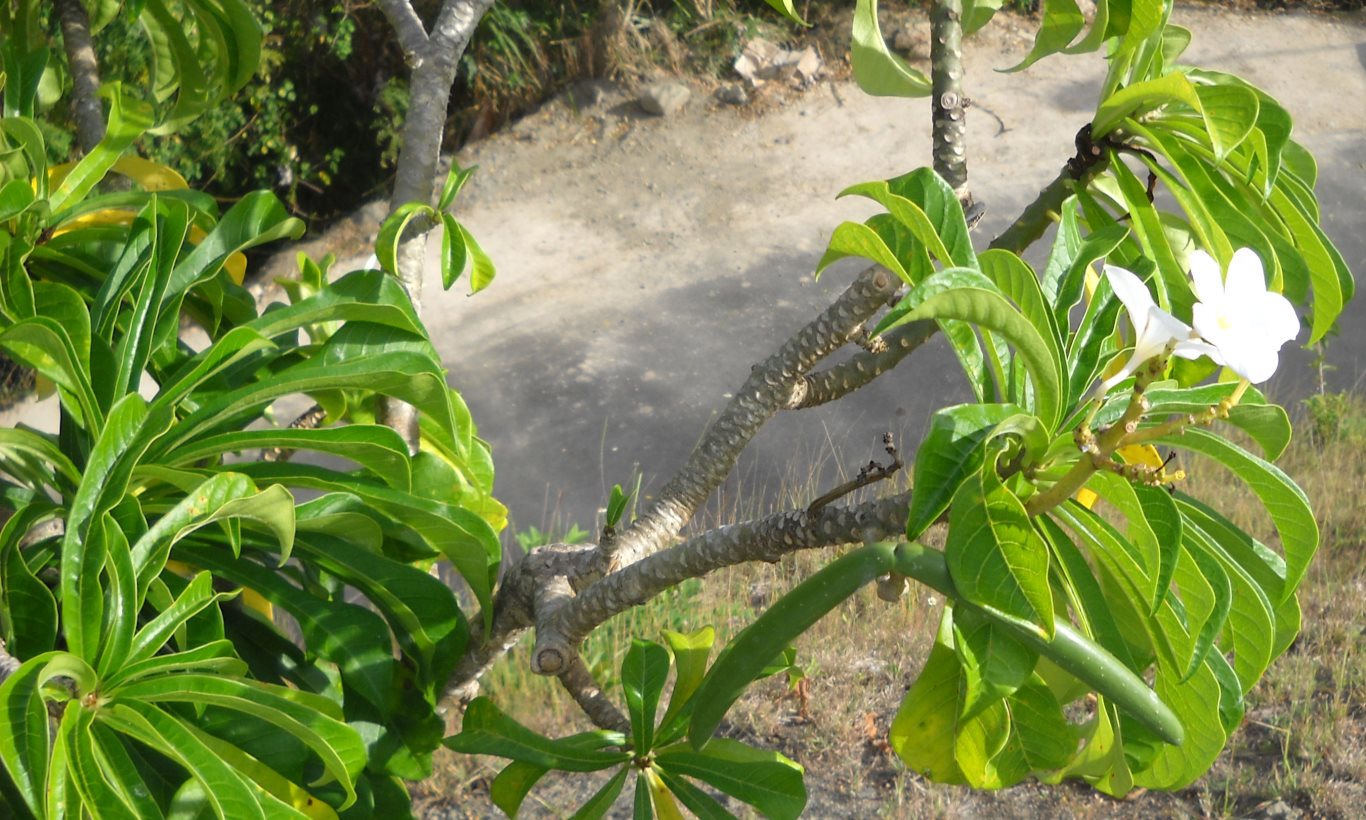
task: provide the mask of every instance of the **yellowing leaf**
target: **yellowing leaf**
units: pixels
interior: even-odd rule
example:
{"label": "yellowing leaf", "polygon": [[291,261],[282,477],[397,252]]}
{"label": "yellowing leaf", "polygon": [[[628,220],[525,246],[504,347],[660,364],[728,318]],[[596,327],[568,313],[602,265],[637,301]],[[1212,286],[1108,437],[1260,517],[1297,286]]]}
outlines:
{"label": "yellowing leaf", "polygon": [[1097,493],[1087,488],[1083,487],[1077,491],[1074,497],[1079,504],[1088,510],[1093,509],[1095,503],[1098,499]]}
{"label": "yellowing leaf", "polygon": [[1118,452],[1125,462],[1129,464],[1138,464],[1150,467],[1155,470],[1160,470],[1164,465],[1162,457],[1152,445],[1141,444],[1121,447]]}

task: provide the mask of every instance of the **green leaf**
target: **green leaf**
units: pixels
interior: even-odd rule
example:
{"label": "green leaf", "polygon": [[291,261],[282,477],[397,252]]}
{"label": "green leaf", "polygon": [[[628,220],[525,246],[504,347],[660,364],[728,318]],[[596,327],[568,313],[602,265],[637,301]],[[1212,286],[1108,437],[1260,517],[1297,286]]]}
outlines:
{"label": "green leaf", "polygon": [[919,206],[927,217],[934,231],[942,240],[950,256],[943,264],[976,269],[977,261],[961,205],[953,189],[932,168],[922,167],[903,175],[886,181],[891,193],[904,198]]}
{"label": "green leaf", "polygon": [[[512,761],[498,774],[490,786],[490,799],[510,817],[514,817],[529,791],[549,770],[537,765],[520,761]],[[580,746],[589,750],[600,749],[606,745],[611,745],[623,739],[620,734],[599,730],[565,737],[556,742]],[[623,767],[622,772],[629,772],[631,767]]]}
{"label": "green leaf", "polygon": [[722,738],[713,738],[698,752],[682,743],[659,750],[655,764],[663,771],[696,778],[754,807],[767,818],[797,818],[805,807],[807,798],[801,766],[776,752],[759,750],[736,741]]}
{"label": "green leaf", "polygon": [[1048,581],[1049,556],[1047,547],[1032,527],[1023,504],[998,478],[996,464],[1001,450],[1000,445],[990,444],[986,460],[977,473],[964,482],[955,495],[950,508],[949,531],[945,547],[945,557],[956,588],[964,599],[1024,628],[1034,630],[1044,637],[1051,636],[1054,622],[1053,597]]}
{"label": "green leaf", "polygon": [[808,26],[809,24],[805,22],[797,12],[792,0],[765,0],[771,7],[781,13],[784,17],[797,24],[803,26]]}
{"label": "green leaf", "polygon": [[978,471],[982,461],[984,443],[996,426],[1006,419],[1021,412],[1013,405],[991,404],[966,404],[941,409],[932,416],[929,429],[916,452],[912,486],[913,490],[906,530],[907,540],[917,540],[948,508],[949,502],[967,477]]}
{"label": "green leaf", "polygon": [[[1023,70],[1044,57],[1062,51],[1068,47],[1085,25],[1085,19],[1074,0],[1043,0],[1042,7],[1043,20],[1031,50],[1021,62],[1005,71],[1016,72]],[[1108,3],[1099,3],[1098,8]]]}
{"label": "green leaf", "polygon": [[90,730],[94,714],[92,710],[72,707],[66,710],[58,730],[61,737],[59,741],[65,746],[70,781],[83,802],[89,807],[97,807],[101,817],[137,819],[139,815],[131,804],[107,780],[97,759]]}
{"label": "green leaf", "polygon": [[79,202],[104,178],[108,171],[129,146],[152,124],[150,107],[138,100],[126,97],[118,84],[108,86],[110,107],[105,133],[97,145],[76,164],[47,199],[56,220],[60,220],[60,214],[65,207]]}
{"label": "green leaf", "polygon": [[442,741],[448,748],[467,754],[489,754],[529,763],[543,768],[577,772],[597,771],[627,762],[631,755],[622,751],[602,751],[584,748],[577,744],[545,738],[506,716],[487,698],[479,697],[471,701],[465,712],[461,732]]}
{"label": "green leaf", "polygon": [[468,627],[450,586],[418,569],[355,546],[342,539],[311,534],[319,519],[309,519],[309,509],[301,508],[299,549],[312,563],[358,590],[372,602],[390,623],[392,632],[405,652],[417,659],[419,676],[426,694],[435,696],[464,652],[468,637]]}
{"label": "green leaf", "polygon": [[1161,439],[1156,442],[1203,454],[1223,464],[1252,489],[1269,513],[1281,538],[1286,567],[1284,584],[1276,601],[1282,601],[1294,594],[1319,544],[1319,531],[1307,498],[1299,487],[1280,469],[1216,435],[1197,428],[1187,428],[1182,434]]}
{"label": "green leaf", "polygon": [[[927,298],[913,309],[898,317],[894,325],[922,319],[949,319],[965,321],[999,333],[1015,347],[1033,380],[1035,411],[1049,429],[1059,424],[1062,407],[1061,398],[1062,362],[1055,357],[1044,338],[1023,315],[1000,294],[991,290],[965,286],[943,291]],[[879,333],[891,328],[880,323]]]}
{"label": "green leaf", "polygon": [[675,668],[675,680],[666,712],[660,723],[666,732],[673,718],[684,712],[701,683],[706,672],[706,664],[715,640],[715,629],[708,626],[690,633],[680,633],[663,629],[662,634],[672,654]]}
{"label": "green leaf", "polygon": [[[207,607],[230,595],[222,593],[215,593],[213,589],[213,577],[207,573],[198,573],[170,606],[146,623],[135,635],[122,666],[127,667],[150,658],[161,650],[175,633],[191,618]],[[106,679],[106,688],[112,688],[117,678]]]}
{"label": "green leaf", "polygon": [[855,81],[865,93],[875,96],[922,97],[931,94],[932,85],[924,74],[912,68],[901,58],[889,51],[881,33],[877,13],[877,0],[857,0],[851,30],[851,59]]}
{"label": "green leaf", "polygon": [[1136,83],[1119,90],[1101,102],[1093,119],[1093,138],[1098,139],[1106,135],[1115,128],[1126,118],[1138,119],[1145,114],[1167,105],[1178,103],[1186,106],[1198,113],[1202,111],[1200,99],[1195,87],[1184,74],[1172,73],[1159,78]]}
{"label": "green leaf", "polygon": [[954,647],[962,668],[962,677],[960,685],[961,717],[972,718],[990,705],[1015,692],[1031,678],[1039,654],[1013,636],[1008,630],[998,625],[986,613],[971,607],[962,607],[953,611]]}
{"label": "green leaf", "polygon": [[632,494],[623,491],[620,484],[614,484],[606,507],[605,526],[614,528],[620,523]]}
{"label": "green leaf", "polygon": [[944,265],[951,266],[956,264],[944,242],[925,212],[918,204],[893,192],[886,181],[860,183],[845,189],[836,196],[860,195],[871,199],[886,208],[890,214],[909,230],[912,236],[926,247],[930,253]]}
{"label": "green leaf", "polygon": [[338,601],[324,601],[310,594],[303,594],[278,573],[245,559],[232,560],[223,548],[180,542],[175,557],[194,566],[210,570],[216,575],[254,590],[275,606],[281,607],[296,619],[308,648],[321,657],[338,665],[343,681],[383,713],[391,710],[390,695],[394,684],[395,668],[390,635],[384,621],[368,609]]}
{"label": "green leaf", "polygon": [[796,638],[837,605],[873,579],[888,572],[894,550],[889,544],[874,544],[852,552],[826,566],[792,589],[731,641],[712,667],[694,696],[695,707],[688,738],[694,749],[701,749],[710,739],[727,711],[765,666]]}
{"label": "green leaf", "polygon": [[185,651],[159,654],[141,661],[127,663],[105,679],[102,685],[108,691],[114,691],[120,684],[144,677],[189,671],[242,677],[249,671],[246,663],[239,659],[231,641],[220,639],[201,644]]}
{"label": "green leaf", "polygon": [[443,212],[449,210],[463,188],[479,166],[472,166],[466,169],[461,167],[453,158],[437,205],[437,210]]}
{"label": "green leaf", "polygon": [[0,757],[12,782],[31,812],[41,817],[51,753],[47,711],[41,693],[44,673],[48,662],[62,653],[51,652],[28,659],[0,684]]}
{"label": "green leaf", "polygon": [[618,772],[598,789],[572,816],[572,820],[595,820],[605,816],[616,802],[622,791],[627,777],[633,770],[630,766],[622,766]]}
{"label": "green leaf", "polygon": [[103,417],[92,387],[88,368],[82,366],[81,358],[65,328],[58,322],[42,315],[21,320],[0,331],[0,345],[17,361],[31,368],[64,390],[63,404],[75,417],[78,424],[93,434],[103,425]]}
{"label": "green leaf", "polygon": [[833,261],[852,256],[864,258],[883,266],[897,275],[903,281],[911,283],[911,277],[883,238],[869,226],[860,223],[844,222],[838,226],[832,234],[825,252],[816,267],[815,275],[818,279],[820,275]]}
{"label": "green leaf", "polygon": [[415,220],[436,220],[438,216],[437,212],[429,206],[419,202],[408,202],[394,210],[382,223],[376,241],[376,254],[383,270],[393,276],[399,276],[397,257],[398,250],[405,231]]}
{"label": "green leaf", "polygon": [[468,262],[468,251],[460,226],[453,216],[447,213],[440,214],[443,227],[441,257],[441,269],[443,289],[448,291],[464,272]]}
{"label": "green leaf", "polygon": [[496,274],[496,269],[491,259],[482,249],[473,236],[464,226],[457,223],[456,225],[463,243],[469,255],[471,262],[470,295],[477,293],[491,284]]}
{"label": "green leaf", "polygon": [[488,523],[471,512],[451,504],[427,499],[323,468],[290,462],[286,463],[239,463],[232,466],[246,470],[260,482],[277,482],[289,486],[352,494],[362,499],[378,512],[417,533],[427,544],[450,560],[462,574],[483,606],[486,617],[491,617],[489,606],[493,578],[497,572],[500,549],[497,535]]}
{"label": "green leaf", "polygon": [[[103,529],[96,530],[102,515],[120,501],[126,489],[131,467],[146,445],[138,446],[136,441],[147,418],[147,404],[138,394],[129,394],[114,405],[85,465],[85,476],[72,500],[62,544],[61,579],[62,621],[68,648],[75,654],[92,661],[97,657],[104,606],[100,577],[105,561]],[[130,602],[132,612],[137,610],[136,602]]]}
{"label": "green leaf", "polygon": [[148,585],[161,573],[172,547],[192,533],[216,521],[243,519],[258,525],[274,535],[279,547],[281,563],[288,559],[293,543],[295,526],[293,497],[285,487],[276,484],[258,492],[250,478],[239,473],[225,472],[207,478],[162,516],[132,547],[133,564],[137,575],[139,601],[145,597]]}
{"label": "green leaf", "polygon": [[623,688],[632,726],[634,751],[638,756],[648,753],[653,747],[656,708],[668,676],[670,661],[668,649],[652,642],[635,639],[622,662],[621,672]]}
{"label": "green leaf", "polygon": [[1249,136],[1258,121],[1259,99],[1255,91],[1241,84],[1197,84],[1195,88],[1216,160],[1220,163]]}
{"label": "green leaf", "polygon": [[191,466],[203,460],[225,454],[258,449],[278,448],[313,451],[346,458],[364,467],[391,487],[400,490],[411,490],[410,459],[406,443],[395,431],[383,425],[353,424],[347,426],[310,429],[294,428],[279,428],[264,430],[234,431],[192,440],[166,454],[162,459],[169,466]]}
{"label": "green leaf", "polygon": [[338,781],[347,794],[342,809],[356,801],[355,781],[366,761],[365,748],[359,733],[341,720],[341,710],[326,698],[242,678],[187,673],[143,679],[122,686],[115,697],[117,702],[143,701],[150,703],[188,703],[218,706],[262,720],[302,742],[317,755],[328,775]]}
{"label": "green leaf", "polygon": [[954,784],[966,783],[966,778],[956,759],[955,746],[959,715],[959,691],[961,684],[961,666],[951,645],[945,641],[935,641],[921,672],[905,695],[889,730],[889,743],[908,767],[939,783]]}
{"label": "green leaf", "polygon": [[265,819],[266,815],[252,787],[190,728],[179,719],[155,706],[133,700],[104,704],[99,713],[99,720],[110,728],[137,740],[181,765],[202,787],[211,810],[219,818],[236,820]]}
{"label": "green leaf", "polygon": [[677,776],[664,769],[658,769],[658,775],[665,785],[680,802],[700,820],[731,820],[736,817],[710,795],[681,776]]}
{"label": "green leaf", "polygon": [[962,11],[962,33],[967,36],[974,33],[986,25],[1003,4],[1003,0],[964,0]]}

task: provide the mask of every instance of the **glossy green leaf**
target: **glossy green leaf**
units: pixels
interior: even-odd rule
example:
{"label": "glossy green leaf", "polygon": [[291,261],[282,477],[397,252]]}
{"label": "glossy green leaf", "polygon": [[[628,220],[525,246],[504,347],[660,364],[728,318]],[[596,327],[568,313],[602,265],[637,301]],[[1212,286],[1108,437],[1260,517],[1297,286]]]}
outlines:
{"label": "glossy green leaf", "polygon": [[463,654],[468,638],[468,627],[454,595],[448,585],[415,567],[401,563],[358,547],[342,539],[312,534],[318,519],[308,517],[309,510],[301,508],[299,550],[312,564],[325,570],[364,594],[384,615],[401,647],[418,661],[420,682],[432,696],[441,688]]}
{"label": "glossy green leaf", "polygon": [[857,184],[844,189],[838,196],[860,195],[871,199],[886,208],[891,215],[907,228],[913,237],[925,246],[931,254],[943,264],[949,266],[956,264],[928,216],[918,204],[893,192],[888,182],[881,181]]}
{"label": "glossy green leaf", "polygon": [[658,775],[671,793],[690,811],[700,820],[731,820],[734,816],[712,796],[683,777],[675,775],[666,769],[658,769]]}
{"label": "glossy green leaf", "polygon": [[340,720],[342,712],[329,701],[318,696],[304,697],[304,693],[247,679],[189,673],[131,681],[118,690],[117,702],[140,701],[151,703],[188,703],[213,705],[250,715],[266,722],[301,741],[316,754],[329,776],[336,779],[347,793],[342,809],[355,801],[354,781],[367,760],[360,734]]}
{"label": "glossy green leaf", "polygon": [[911,67],[900,57],[890,52],[880,30],[877,13],[877,0],[857,0],[851,30],[851,59],[855,81],[864,92],[876,96],[921,97],[929,95],[932,89],[929,79],[921,72]]}
{"label": "glossy green leaf", "polygon": [[714,737],[698,752],[682,743],[659,750],[656,760],[659,768],[672,774],[694,777],[754,807],[765,816],[775,818],[794,818],[800,815],[806,804],[807,796],[802,776],[802,767],[779,753],[754,748],[733,740]]}
{"label": "glossy green leaf", "polygon": [[4,719],[0,721],[0,756],[10,779],[30,810],[41,817],[52,750],[49,731],[47,710],[40,691],[47,663],[61,653],[51,652],[28,659],[0,684],[0,712]]}
{"label": "glossy green leaf", "polygon": [[912,486],[913,490],[906,530],[908,540],[917,540],[948,508],[949,502],[967,477],[977,472],[982,462],[984,443],[997,424],[1020,412],[1014,405],[987,404],[967,404],[941,409],[932,416],[929,429],[916,452]]}
{"label": "glossy green leaf", "polygon": [[1281,601],[1293,595],[1319,545],[1319,531],[1307,498],[1299,487],[1280,469],[1220,437],[1199,428],[1187,428],[1182,435],[1161,439],[1156,442],[1206,455],[1228,468],[1254,492],[1270,514],[1280,536],[1284,553],[1286,568],[1284,586],[1275,600]]}
{"label": "glossy green leaf", "polygon": [[83,199],[104,176],[123,153],[152,123],[150,107],[140,101],[125,96],[118,86],[114,84],[108,97],[110,104],[105,133],[98,144],[77,163],[47,199],[54,215],[60,214],[64,208]]}
{"label": "glossy green leaf", "polygon": [[100,721],[114,730],[138,740],[184,767],[203,788],[211,811],[222,820],[250,820],[256,817],[265,820],[266,815],[251,785],[197,736],[196,732],[169,713],[155,706],[134,700],[105,704],[100,711]]}
{"label": "glossy green leaf", "polygon": [[690,633],[680,633],[663,629],[662,634],[672,655],[675,669],[675,680],[665,714],[660,723],[661,727],[667,728],[673,718],[683,712],[700,685],[706,673],[706,664],[715,640],[715,629],[708,626]]}
{"label": "glossy green leaf", "polygon": [[894,552],[890,544],[874,544],[852,552],[829,564],[792,589],[731,641],[712,667],[694,696],[695,706],[688,738],[694,749],[701,749],[710,739],[727,711],[769,662],[809,627],[861,587],[889,570]]}
{"label": "glossy green leaf", "polygon": [[164,455],[164,461],[171,466],[190,466],[203,460],[227,454],[259,449],[278,448],[309,451],[342,457],[361,465],[394,489],[405,490],[411,489],[411,473],[407,446],[396,432],[383,425],[354,424],[340,427],[325,427],[313,429],[287,428],[236,431],[195,439]]}
{"label": "glossy green leaf", "polygon": [[[1052,355],[1049,345],[1028,320],[999,293],[977,287],[958,287],[932,295],[896,320],[897,325],[921,319],[949,319],[965,321],[999,333],[1013,345],[1026,366],[1034,384],[1034,400],[1036,413],[1048,427],[1057,425],[1062,407],[1060,398],[1062,363]],[[880,325],[879,331],[884,332],[891,327]]]}
{"label": "glossy green leaf", "polygon": [[658,644],[636,638],[623,660],[621,670],[623,688],[632,726],[634,750],[636,754],[646,754],[653,746],[656,708],[668,676],[670,661],[668,650]]}
{"label": "glossy green leaf", "polygon": [[571,816],[572,820],[596,820],[605,816],[616,802],[622,791],[627,777],[633,771],[632,767],[622,766],[619,771],[605,783]]}
{"label": "glossy green leaf", "polygon": [[240,519],[254,523],[272,534],[279,546],[281,562],[288,559],[293,543],[295,525],[293,496],[283,486],[273,485],[259,492],[250,478],[239,473],[225,472],[209,477],[162,516],[132,547],[133,564],[137,573],[139,600],[145,596],[147,587],[161,571],[173,546],[200,528],[217,521]]}
{"label": "glossy green leaf", "polygon": [[1019,64],[1005,70],[1009,72],[1018,72],[1028,67],[1042,58],[1062,51],[1070,45],[1085,25],[1085,18],[1074,0],[1043,0],[1042,7],[1043,20],[1031,50]]}
{"label": "glossy green leaf", "polygon": [[176,557],[194,566],[212,571],[215,575],[250,588],[274,605],[282,608],[297,620],[307,647],[321,657],[338,665],[343,680],[361,696],[383,712],[391,707],[389,699],[395,676],[391,639],[385,621],[368,609],[340,601],[326,601],[312,595],[305,595],[278,573],[245,559],[233,560],[225,549],[182,542],[177,548]]}
{"label": "glossy green leaf", "polygon": [[996,467],[1000,443],[988,445],[987,457],[978,472],[966,480],[955,494],[949,512],[949,529],[944,554],[956,588],[964,599],[1020,626],[1038,631],[1041,636],[1051,636],[1054,621],[1053,598],[1048,582],[1049,554],[1046,546],[1032,528],[1022,502],[998,479]]}
{"label": "glossy green leaf", "polygon": [[893,272],[903,281],[911,284],[911,277],[881,236],[865,224],[846,222],[839,225],[832,234],[825,252],[817,264],[815,274],[817,279],[830,264],[840,259],[853,256],[867,259],[884,267]]}
{"label": "glossy green leaf", "polygon": [[405,230],[416,221],[424,221],[436,219],[438,214],[429,206],[418,202],[409,202],[394,210],[382,223],[375,244],[377,257],[383,270],[393,276],[398,276],[398,268],[397,255]]}
{"label": "glossy green leaf", "polygon": [[953,611],[954,648],[962,668],[959,690],[961,717],[971,718],[1003,697],[1011,695],[1029,680],[1038,658],[1037,652],[1016,638],[1006,629],[998,625],[985,613],[970,607],[963,607]]}
{"label": "glossy green leaf", "polygon": [[585,749],[576,744],[545,738],[518,723],[505,715],[487,698],[479,697],[470,702],[466,710],[460,733],[445,739],[444,744],[455,751],[471,754],[489,754],[529,763],[548,769],[578,772],[596,771],[625,763],[631,756],[625,752]]}

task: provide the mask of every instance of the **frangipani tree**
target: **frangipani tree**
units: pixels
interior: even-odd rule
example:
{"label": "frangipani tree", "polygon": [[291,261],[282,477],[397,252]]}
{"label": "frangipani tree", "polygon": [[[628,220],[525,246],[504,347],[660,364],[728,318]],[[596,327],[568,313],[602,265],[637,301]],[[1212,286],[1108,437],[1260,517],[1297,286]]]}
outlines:
{"label": "frangipani tree", "polygon": [[[391,216],[381,232],[376,269],[337,278],[307,259],[285,305],[253,306],[228,266],[236,250],[299,230],[268,195],[252,195],[223,215],[194,192],[160,190],[126,147],[179,103],[153,96],[132,126],[122,96],[112,97],[105,134],[63,178],[49,172],[38,128],[38,80],[5,86],[0,347],[53,382],[63,408],[60,431],[8,430],[0,454],[9,519],[0,534],[1,800],[13,814],[367,816],[407,809],[403,780],[426,776],[446,711],[461,724],[447,747],[509,759],[491,794],[510,815],[547,771],[612,773],[580,813],[600,817],[631,787],[637,816],[728,816],[717,790],[778,818],[799,815],[806,800],[799,763],[717,734],[727,711],[754,680],[785,668],[790,644],[830,609],[870,584],[892,599],[914,581],[948,600],[931,654],[892,724],[890,744],[909,767],[934,780],[995,789],[1026,779],[1081,779],[1110,794],[1183,787],[1206,771],[1242,718],[1243,698],[1299,630],[1298,588],[1319,541],[1306,497],[1274,463],[1291,436],[1287,414],[1259,393],[1285,342],[1322,339],[1353,292],[1352,277],[1319,226],[1314,165],[1280,104],[1237,78],[1178,64],[1191,33],[1169,23],[1169,3],[1101,2],[1089,24],[1070,0],[1046,0],[1037,44],[1018,68],[1055,53],[1104,50],[1110,69],[1090,125],[1059,143],[1060,174],[1003,234],[985,243],[971,233],[983,206],[967,185],[961,34],[990,22],[993,4],[936,3],[928,79],[886,50],[871,0],[855,8],[854,76],[869,93],[932,97],[935,167],[848,188],[886,211],[836,228],[815,272],[846,256],[872,262],[821,315],[755,366],[680,470],[633,521],[620,490],[607,500],[607,523],[596,543],[548,545],[500,576],[492,461],[457,393],[448,389],[418,312],[423,230],[441,225],[446,286],[469,268],[474,290],[489,283],[493,267],[449,210],[468,174],[456,168],[439,191],[434,171],[454,67],[489,2],[446,0],[427,24],[405,0],[382,0],[416,76]],[[938,411],[915,451],[911,490],[856,504],[843,496],[892,470],[880,469],[798,508],[679,537],[753,437],[774,414],[833,402],[881,376],[938,332],[954,347],[975,401]],[[714,630],[642,636],[620,660],[622,693],[603,692],[578,653],[583,639],[616,613],[720,567],[854,544],[779,600],[713,657]],[[531,669],[561,681],[596,729],[552,740],[519,725],[479,692],[481,674],[532,629]],[[1185,489],[1157,447],[1199,455],[1228,467],[1267,508],[1280,543],[1264,545]],[[5,65],[33,66],[48,54],[39,24],[5,30]],[[467,610],[423,569],[438,555],[459,568],[479,608]],[[240,1],[148,3],[137,6],[228,20]],[[301,394],[317,405],[290,428],[268,425],[271,404]],[[122,161],[136,189],[104,192],[97,184]],[[1056,225],[1043,271],[1020,257]],[[296,449],[347,459],[341,468],[289,462]],[[210,337],[196,349],[175,333],[187,313]],[[292,642],[271,608],[293,615],[302,638]],[[185,26],[213,53],[214,26]],[[930,528],[946,528],[942,552],[921,543]]]}

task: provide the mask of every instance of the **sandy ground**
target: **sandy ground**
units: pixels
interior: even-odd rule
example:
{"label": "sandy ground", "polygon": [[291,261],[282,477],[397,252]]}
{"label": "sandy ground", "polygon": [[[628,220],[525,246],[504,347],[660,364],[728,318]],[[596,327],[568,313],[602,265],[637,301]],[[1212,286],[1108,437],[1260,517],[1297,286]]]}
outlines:
{"label": "sandy ground", "polygon": [[[459,288],[443,294],[434,263],[427,278],[424,314],[451,373],[495,452],[498,494],[511,508],[514,525],[546,527],[551,511],[588,529],[611,484],[644,473],[646,494],[680,465],[709,419],[757,362],[831,300],[858,266],[836,265],[816,283],[811,274],[835,225],[873,212],[865,201],[834,198],[845,185],[897,175],[930,162],[928,102],[868,98],[850,84],[835,81],[742,109],[718,104],[701,85],[684,111],[665,119],[644,115],[626,93],[608,93],[597,105],[576,107],[563,98],[459,155],[460,163],[481,167],[461,200],[459,215],[499,266],[494,286],[470,299]],[[1249,15],[1182,8],[1175,19],[1197,32],[1188,61],[1238,73],[1273,93],[1295,117],[1295,134],[1319,157],[1326,228],[1358,272],[1366,256],[1366,174],[1366,16]],[[973,189],[989,210],[975,237],[982,246],[1015,216],[1072,152],[1072,134],[1091,117],[1104,66],[1099,55],[1049,58],[1021,74],[996,73],[1027,51],[1032,22],[1007,16],[969,44],[966,88],[972,100],[969,165]],[[774,487],[791,465],[814,463],[831,475],[877,454],[884,430],[917,441],[930,412],[967,396],[945,348],[923,350],[877,384],[834,406],[779,417],[755,440],[738,470],[750,492]],[[1330,350],[1335,387],[1361,381],[1366,309],[1359,300]],[[1304,394],[1317,381],[1305,355],[1279,373],[1271,391],[1285,398]]]}

